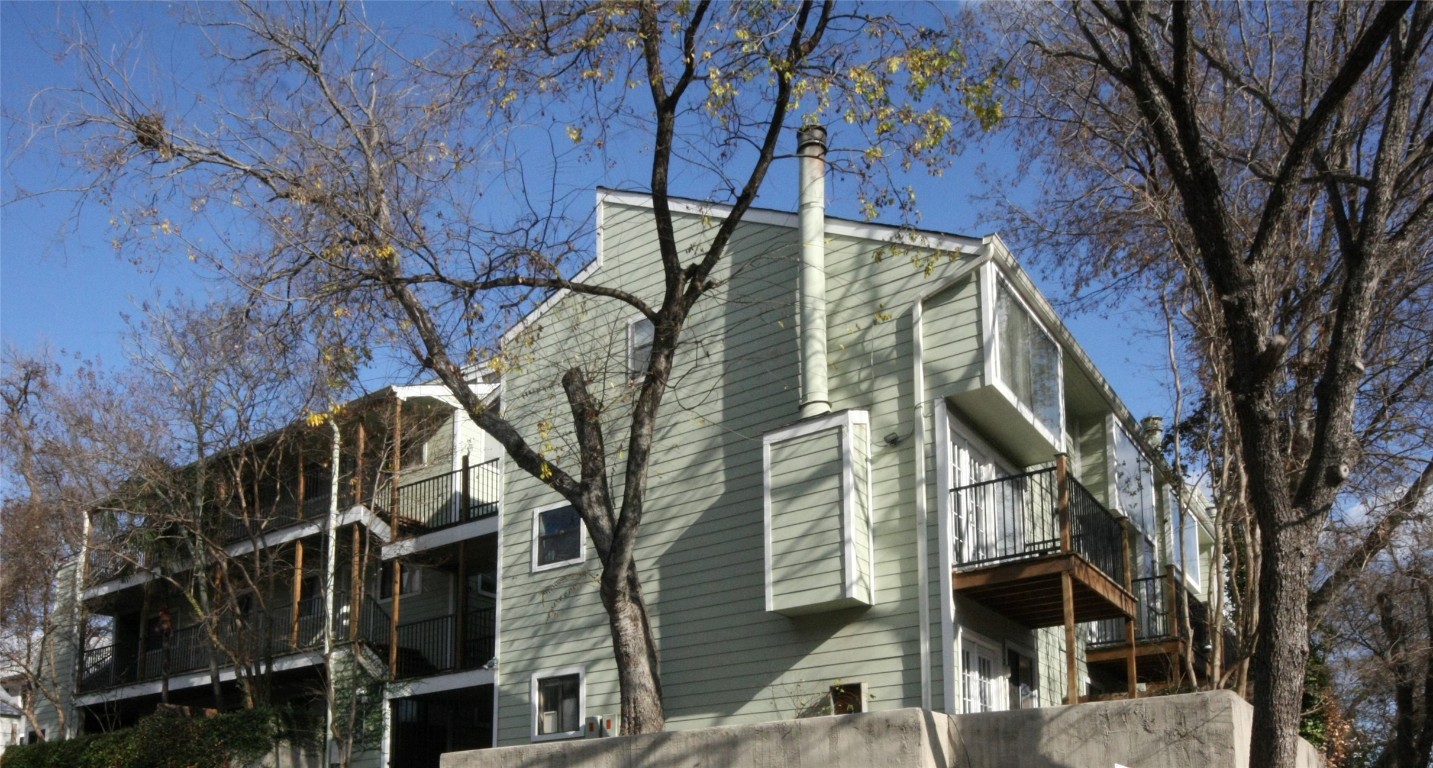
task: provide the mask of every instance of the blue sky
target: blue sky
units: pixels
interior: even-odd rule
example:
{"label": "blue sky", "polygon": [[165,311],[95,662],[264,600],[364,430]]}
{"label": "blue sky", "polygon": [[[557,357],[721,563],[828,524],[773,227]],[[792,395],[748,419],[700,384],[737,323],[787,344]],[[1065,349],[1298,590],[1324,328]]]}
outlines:
{"label": "blue sky", "polygon": [[[56,31],[81,11],[76,4],[0,2],[0,99],[4,109],[3,202],[0,212],[0,338],[24,352],[48,346],[53,352],[117,365],[123,362],[124,314],[136,315],[139,304],[182,291],[194,299],[223,286],[205,279],[186,261],[151,259],[147,253],[115,252],[110,210],[93,202],[79,207],[76,195],[58,191],[28,197],[22,193],[65,189],[75,184],[48,136],[31,137],[12,117],[26,114],[36,93],[66,86],[75,75],[73,62],[55,57],[60,44]],[[1136,307],[1117,310],[1110,317],[1065,314],[1066,323],[1137,417],[1155,412],[1171,417],[1173,408],[1163,341],[1153,330],[1156,318]],[[914,176],[909,180],[923,201],[923,224],[933,229],[976,235],[991,233],[992,211],[976,195],[992,188],[982,181],[981,166],[1006,175],[1003,184],[1024,195],[1029,192],[1013,184],[1013,155],[998,137],[970,149],[943,178]],[[174,8],[162,3],[123,3],[88,6],[106,36],[105,45],[133,44],[149,64],[137,75],[159,72],[161,77],[193,80],[205,76],[198,37],[176,32]],[[452,8],[442,4],[369,4],[365,9],[372,19],[396,29],[413,21],[439,23],[451,21]],[[788,211],[795,208],[795,167],[776,166],[759,204]],[[1057,306],[1065,294],[1058,281],[1047,277],[1021,251],[1018,237],[1005,238]],[[631,189],[635,184],[616,170],[594,174],[583,182]],[[837,185],[831,191],[834,215],[855,216],[854,203]],[[701,189],[683,190],[678,182],[673,192],[699,196]],[[422,35],[412,29],[401,29],[405,35]]]}

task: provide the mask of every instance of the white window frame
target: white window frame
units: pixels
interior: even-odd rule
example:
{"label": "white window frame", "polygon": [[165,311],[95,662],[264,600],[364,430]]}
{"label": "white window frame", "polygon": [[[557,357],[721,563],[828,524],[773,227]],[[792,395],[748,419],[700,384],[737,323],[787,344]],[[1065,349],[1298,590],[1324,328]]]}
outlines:
{"label": "white window frame", "polygon": [[[571,666],[535,672],[530,679],[530,740],[536,742],[580,738],[583,734],[586,711],[585,702],[585,666]],[[539,685],[542,681],[575,675],[577,678],[577,714],[575,722],[576,730],[543,734],[539,732],[541,713],[539,709]]]}
{"label": "white window frame", "polygon": [[[1008,698],[1008,672],[1004,655],[1004,644],[993,641],[975,632],[966,629],[961,632],[961,647],[957,649],[958,678],[961,682],[960,699],[960,713],[971,714],[982,712],[1005,711]],[[983,685],[988,685],[989,709],[973,711],[969,708],[972,696],[968,688],[970,684],[970,675],[965,668],[964,657],[968,645],[974,650],[982,650],[990,661],[991,676],[981,681]]]}
{"label": "white window frame", "polygon": [[[644,374],[650,361],[651,352],[655,335],[655,327],[651,320],[643,314],[629,320],[627,324],[626,362],[628,380],[639,380]],[[646,359],[639,364],[637,360],[637,338],[638,328],[645,325],[649,329],[646,347]]]}
{"label": "white window frame", "polygon": [[575,558],[543,564],[539,563],[539,544],[540,518],[543,513],[573,506],[566,501],[539,507],[533,510],[531,525],[531,572],[535,573],[580,564],[585,561],[585,547],[586,541],[585,528],[579,515],[579,522],[577,530],[578,542],[578,553]]}

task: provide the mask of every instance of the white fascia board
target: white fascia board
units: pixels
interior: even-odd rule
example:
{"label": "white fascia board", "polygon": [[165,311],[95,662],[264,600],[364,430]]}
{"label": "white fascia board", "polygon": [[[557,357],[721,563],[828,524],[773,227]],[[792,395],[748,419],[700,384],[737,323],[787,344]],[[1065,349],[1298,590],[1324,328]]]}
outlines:
{"label": "white fascia board", "polygon": [[417,552],[434,549],[462,541],[497,533],[500,515],[493,516],[386,544],[381,548],[381,559],[386,560],[408,556]]}
{"label": "white fascia board", "polygon": [[391,683],[385,686],[384,699],[389,700],[495,684],[496,674],[494,670],[482,669],[474,669]]}
{"label": "white fascia board", "polygon": [[[984,240],[954,234],[827,217],[825,221],[826,234],[889,243],[899,243],[907,246],[972,254],[980,253]],[[672,213],[708,217],[725,217],[733,211],[733,205],[683,198],[669,197],[669,206]],[[799,229],[799,217],[795,213],[763,208],[749,208],[743,217],[742,222],[795,229]],[[651,195],[646,193],[599,189],[599,204],[603,202],[649,209],[654,207]]]}
{"label": "white fascia board", "polygon": [[[454,408],[460,407],[455,397],[446,385],[434,384],[408,386],[396,386],[391,389],[398,400],[403,401],[422,398],[440,401]],[[487,400],[498,387],[494,384],[479,383],[469,385],[470,389],[481,399]]]}

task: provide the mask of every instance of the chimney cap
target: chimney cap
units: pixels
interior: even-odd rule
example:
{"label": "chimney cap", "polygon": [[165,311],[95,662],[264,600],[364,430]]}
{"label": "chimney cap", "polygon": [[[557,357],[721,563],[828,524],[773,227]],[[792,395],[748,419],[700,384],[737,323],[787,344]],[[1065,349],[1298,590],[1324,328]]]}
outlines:
{"label": "chimney cap", "polygon": [[808,145],[816,144],[825,149],[827,140],[827,130],[823,125],[815,124],[801,126],[798,130],[798,152],[804,150]]}

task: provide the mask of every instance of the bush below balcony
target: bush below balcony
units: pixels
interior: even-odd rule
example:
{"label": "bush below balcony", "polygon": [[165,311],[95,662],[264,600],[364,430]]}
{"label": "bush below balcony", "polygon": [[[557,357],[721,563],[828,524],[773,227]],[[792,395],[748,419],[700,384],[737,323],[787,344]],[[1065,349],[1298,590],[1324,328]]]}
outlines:
{"label": "bush below balcony", "polygon": [[3,768],[227,768],[251,764],[273,748],[278,734],[274,713],[264,709],[254,709],[203,717],[192,717],[176,711],[161,711],[143,719],[133,728],[107,733],[83,736],[73,739],[10,747],[3,756]]}

